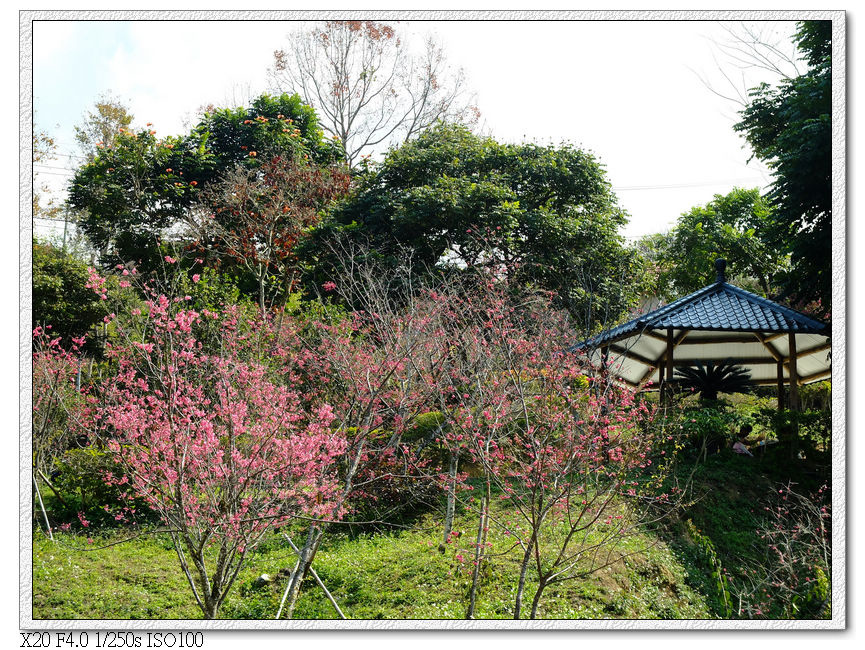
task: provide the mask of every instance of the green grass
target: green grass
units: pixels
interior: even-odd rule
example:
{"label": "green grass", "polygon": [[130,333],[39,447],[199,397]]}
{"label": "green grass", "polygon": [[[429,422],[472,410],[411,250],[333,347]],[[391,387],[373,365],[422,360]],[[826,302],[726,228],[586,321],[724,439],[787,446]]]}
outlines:
{"label": "green grass", "polygon": [[[442,554],[439,550],[440,520],[427,515],[408,530],[362,534],[352,537],[341,531],[327,535],[313,565],[349,619],[464,619],[471,579],[470,541],[475,523],[466,517],[456,519],[456,529],[464,534]],[[98,550],[80,550],[122,539],[122,531],[112,531],[88,544],[80,537],[60,534],[54,544],[40,534],[34,540],[34,618],[163,619],[201,617],[166,535],[146,536]],[[668,546],[648,535],[626,541],[619,551],[638,553],[589,577],[547,588],[539,615],[543,618],[702,618],[712,616],[704,597],[686,584],[687,570]],[[267,619],[275,616],[285,583],[279,571],[293,566],[293,553],[280,535],[271,536],[252,554],[221,611],[220,619]],[[520,555],[510,537],[491,531],[492,556],[482,573],[475,618],[512,618]],[[306,579],[294,618],[336,618],[336,612],[312,579]],[[273,583],[258,586],[255,579],[264,572],[276,578]],[[530,580],[523,602],[527,609],[536,588]]]}
{"label": "green grass", "polygon": [[118,539],[117,532],[103,536],[95,536],[91,545],[80,537],[58,534],[54,543],[41,534],[35,535],[33,543],[33,619],[55,619],[76,618],[109,619],[200,618],[200,614],[167,539],[147,536],[100,550],[87,550]]}

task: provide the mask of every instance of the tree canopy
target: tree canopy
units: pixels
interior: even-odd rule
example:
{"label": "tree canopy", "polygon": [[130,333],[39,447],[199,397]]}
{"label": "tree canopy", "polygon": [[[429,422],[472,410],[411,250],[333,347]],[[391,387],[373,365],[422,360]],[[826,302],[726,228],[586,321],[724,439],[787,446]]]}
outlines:
{"label": "tree canopy", "polygon": [[120,100],[104,94],[96,100],[93,111],[89,112],[82,123],[74,127],[75,139],[88,162],[92,161],[100,151],[100,147],[111,147],[115,142],[119,133],[130,127],[134,116],[129,113],[127,106]]}
{"label": "tree canopy", "polygon": [[53,335],[62,336],[65,340],[83,335],[95,324],[101,321],[104,314],[104,309],[94,292],[86,287],[88,280],[87,264],[62,250],[49,244],[41,243],[34,239],[32,248],[33,254],[33,325],[51,325]]}
{"label": "tree canopy", "polygon": [[369,165],[359,177],[355,191],[332,211],[329,220],[316,232],[307,249],[307,260],[313,265],[318,283],[334,273],[324,241],[339,236],[367,245],[388,264],[398,267],[409,253],[417,267],[456,269],[481,265],[499,265],[514,270],[522,280],[534,282],[555,293],[572,314],[595,323],[617,317],[631,298],[626,288],[637,259],[624,246],[617,229],[627,221],[612,192],[603,167],[593,155],[571,145],[549,146],[504,144],[472,134],[466,127],[441,123],[415,139],[390,152],[380,165]]}
{"label": "tree canopy", "polygon": [[832,216],[831,95],[831,21],[801,22],[796,37],[798,48],[810,68],[804,73],[772,87],[764,83],[751,91],[749,104],[741,113],[742,119],[734,128],[745,135],[756,156],[770,167],[775,179],[767,196],[773,208],[772,234],[776,247],[791,253],[792,269],[785,283],[785,293],[803,305],[814,302],[819,316],[831,312],[831,220]]}
{"label": "tree canopy", "polygon": [[111,146],[102,145],[93,161],[79,168],[71,182],[69,200],[71,206],[82,213],[80,225],[93,244],[100,250],[102,262],[109,266],[121,261],[158,259],[160,238],[177,237],[189,220],[202,191],[237,166],[253,170],[270,158],[280,155],[304,157],[314,164],[328,164],[341,160],[343,153],[340,143],[325,138],[313,110],[297,96],[282,95],[278,97],[263,95],[252,102],[249,108],[221,109],[206,114],[188,135],[158,138],[155,131],[146,129],[135,132],[122,128]]}
{"label": "tree canopy", "polygon": [[704,206],[696,206],[680,216],[675,227],[668,234],[648,236],[643,242],[649,258],[656,264],[657,293],[668,301],[698,290],[715,280],[714,260],[724,258],[736,283],[765,296],[775,293],[777,276],[786,268],[787,255],[775,247],[770,236],[772,213],[767,200],[761,197],[758,188],[749,190],[737,188],[725,195],[718,194]]}

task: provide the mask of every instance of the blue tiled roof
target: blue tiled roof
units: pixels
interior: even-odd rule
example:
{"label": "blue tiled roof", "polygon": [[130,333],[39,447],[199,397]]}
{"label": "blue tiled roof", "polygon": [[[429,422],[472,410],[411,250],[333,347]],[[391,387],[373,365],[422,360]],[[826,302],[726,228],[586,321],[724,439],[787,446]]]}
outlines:
{"label": "blue tiled roof", "polygon": [[579,346],[602,344],[618,340],[642,331],[660,329],[728,331],[817,334],[828,335],[827,325],[721,280],[700,290],[601,334]]}

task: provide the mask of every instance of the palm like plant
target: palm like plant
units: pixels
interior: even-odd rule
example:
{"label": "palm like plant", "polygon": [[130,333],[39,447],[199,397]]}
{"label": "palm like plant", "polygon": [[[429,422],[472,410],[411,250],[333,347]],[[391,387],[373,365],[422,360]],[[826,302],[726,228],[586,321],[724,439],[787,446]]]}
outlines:
{"label": "palm like plant", "polygon": [[749,372],[743,368],[734,364],[729,360],[716,365],[714,361],[709,360],[705,364],[699,363],[695,366],[676,369],[675,376],[684,390],[691,389],[699,393],[702,401],[717,401],[719,393],[750,392],[753,386]]}

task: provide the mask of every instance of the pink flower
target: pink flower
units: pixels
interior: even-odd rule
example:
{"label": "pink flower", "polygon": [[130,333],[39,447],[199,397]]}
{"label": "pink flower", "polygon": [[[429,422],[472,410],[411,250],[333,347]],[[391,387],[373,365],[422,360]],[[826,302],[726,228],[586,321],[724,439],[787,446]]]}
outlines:
{"label": "pink flower", "polygon": [[165,259],[164,257],[166,263],[172,264],[176,263],[176,259],[170,256],[167,256],[166,254]]}
{"label": "pink flower", "polygon": [[200,280],[200,274],[194,274],[192,277],[192,279],[194,283],[198,283]]}
{"label": "pink flower", "polygon": [[335,290],[336,288],[336,283],[332,281],[328,281],[323,284],[322,287],[325,291],[330,292]]}

